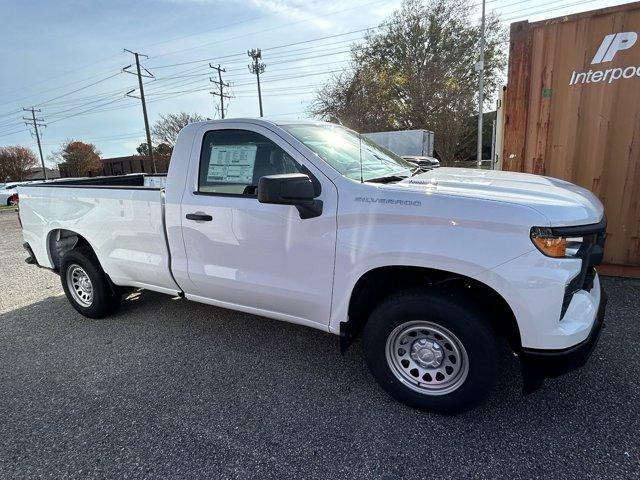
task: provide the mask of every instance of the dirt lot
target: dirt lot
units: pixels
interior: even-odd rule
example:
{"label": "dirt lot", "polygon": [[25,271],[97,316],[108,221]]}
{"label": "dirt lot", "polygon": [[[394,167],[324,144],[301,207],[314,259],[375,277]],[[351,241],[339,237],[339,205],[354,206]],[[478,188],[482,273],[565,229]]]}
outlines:
{"label": "dirt lot", "polygon": [[26,265],[16,215],[1,213],[0,224],[0,478],[358,478],[639,478],[640,470],[640,280],[604,279],[610,298],[606,327],[590,363],[578,372],[547,382],[542,390],[523,398],[516,360],[506,362],[504,378],[488,405],[455,418],[430,415],[400,405],[380,390],[366,369],[359,343],[340,357],[337,338],[314,330],[146,292],[131,297],[116,316],[105,320],[86,320],[68,305],[56,274]]}

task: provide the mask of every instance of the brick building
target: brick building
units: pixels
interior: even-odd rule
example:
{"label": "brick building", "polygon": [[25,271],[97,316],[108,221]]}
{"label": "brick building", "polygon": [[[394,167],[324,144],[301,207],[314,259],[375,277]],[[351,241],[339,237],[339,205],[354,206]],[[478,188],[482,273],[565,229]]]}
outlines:
{"label": "brick building", "polygon": [[133,173],[153,173],[153,164],[151,158],[146,155],[133,155],[129,156],[102,159],[103,167],[102,172],[96,174],[91,176],[102,175],[123,175]]}
{"label": "brick building", "polygon": [[[132,155],[130,156],[118,157],[101,159],[102,165],[102,169],[98,171],[92,170],[86,172],[85,176],[91,177],[100,176],[125,175],[132,173],[153,173],[153,163],[150,157],[146,155]],[[59,164],[60,177],[69,177],[68,173],[65,171],[64,164]],[[161,169],[162,161],[158,167],[158,172],[162,174]]]}

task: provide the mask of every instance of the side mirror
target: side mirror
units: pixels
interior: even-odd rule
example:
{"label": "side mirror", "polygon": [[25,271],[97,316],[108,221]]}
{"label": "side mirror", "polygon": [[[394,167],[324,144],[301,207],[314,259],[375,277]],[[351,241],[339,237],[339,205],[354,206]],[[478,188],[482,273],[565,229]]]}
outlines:
{"label": "side mirror", "polygon": [[291,205],[295,206],[298,210],[302,219],[312,218],[321,215],[323,205],[321,200],[315,199],[316,195],[313,183],[308,175],[296,173],[297,174],[281,174],[264,176],[259,179],[258,186],[258,201],[261,203]]}

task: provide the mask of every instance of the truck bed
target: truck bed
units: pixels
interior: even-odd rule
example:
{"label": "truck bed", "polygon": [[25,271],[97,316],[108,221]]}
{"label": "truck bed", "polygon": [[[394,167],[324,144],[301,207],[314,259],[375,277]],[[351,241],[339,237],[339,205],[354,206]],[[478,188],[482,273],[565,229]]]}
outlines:
{"label": "truck bed", "polygon": [[100,258],[102,267],[116,285],[140,287],[167,293],[177,293],[179,288],[174,281],[170,272],[170,257],[166,239],[164,219],[164,192],[159,183],[153,187],[151,179],[158,178],[139,175],[116,177],[102,177],[67,180],[28,185],[20,188],[20,218],[23,226],[24,238],[32,250],[39,265],[49,268],[56,268],[54,246],[59,236],[73,232],[86,240]]}
{"label": "truck bed", "polygon": [[81,187],[79,188],[96,187],[127,188],[159,189],[164,187],[166,182],[166,174],[156,174],[152,175],[144,174],[130,174],[132,175],[109,176],[90,177],[57,179],[49,182],[35,183],[27,184],[30,186],[39,186],[55,188],[56,187]]}

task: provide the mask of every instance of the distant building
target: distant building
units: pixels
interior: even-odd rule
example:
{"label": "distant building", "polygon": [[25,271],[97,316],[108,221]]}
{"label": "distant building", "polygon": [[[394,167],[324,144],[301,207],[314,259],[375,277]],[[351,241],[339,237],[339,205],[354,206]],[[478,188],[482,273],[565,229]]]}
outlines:
{"label": "distant building", "polygon": [[[118,157],[101,159],[102,165],[102,169],[98,171],[94,170],[86,172],[86,176],[90,177],[101,176],[124,175],[132,173],[153,173],[153,162],[149,156],[145,155],[132,155],[130,156]],[[60,176],[65,177],[69,176],[64,168],[64,164],[60,164]]]}
{"label": "distant building", "polygon": [[[44,178],[42,171],[42,167],[35,167],[30,170],[30,173],[26,176],[25,180],[30,180],[28,181],[37,180],[43,180]],[[54,169],[46,168],[47,176],[48,179],[56,179],[61,177],[60,173],[58,169]]]}
{"label": "distant building", "polygon": [[150,156],[145,155],[134,155],[130,156],[118,157],[102,159],[103,167],[102,171],[91,176],[102,175],[123,175],[133,173],[153,173],[153,163]]}

